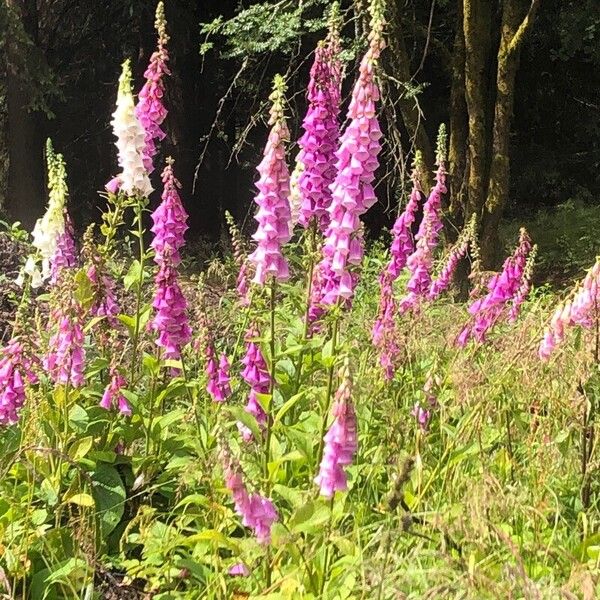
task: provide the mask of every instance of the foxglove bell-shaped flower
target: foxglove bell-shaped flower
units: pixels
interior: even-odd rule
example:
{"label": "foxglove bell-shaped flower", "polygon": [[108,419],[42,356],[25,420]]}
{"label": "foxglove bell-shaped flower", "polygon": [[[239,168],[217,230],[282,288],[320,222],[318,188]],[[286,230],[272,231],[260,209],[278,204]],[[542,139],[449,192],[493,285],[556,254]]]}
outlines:
{"label": "foxglove bell-shaped flower", "polygon": [[55,383],[65,385],[71,385],[74,389],[83,386],[85,382],[84,375],[85,360],[86,354],[84,344],[84,336],[82,320],[83,312],[81,306],[74,300],[66,300],[65,306],[59,306],[54,312],[51,321],[57,324],[57,329],[50,339],[48,353],[44,360],[44,366],[51,380]]}
{"label": "foxglove bell-shaped flower", "polygon": [[178,360],[181,356],[181,350],[191,339],[191,329],[189,325],[187,314],[187,303],[178,283],[177,273],[170,260],[167,252],[155,280],[155,294],[152,306],[156,312],[150,326],[152,330],[157,334],[156,345],[163,349],[164,358]]}
{"label": "foxglove bell-shaped flower", "polygon": [[206,368],[208,381],[207,386],[207,390],[211,396],[214,402],[220,403],[225,402],[232,392],[230,384],[230,365],[227,356],[223,353],[220,358],[218,368],[217,366],[215,352],[210,344],[207,348],[207,366]]}
{"label": "foxglove bell-shaped flower", "polygon": [[438,168],[436,174],[436,182],[423,208],[423,218],[416,236],[416,250],[407,258],[407,265],[411,275],[407,285],[408,293],[400,302],[399,309],[401,313],[417,308],[420,300],[428,295],[431,284],[433,264],[433,254],[439,242],[439,233],[443,226],[441,218],[441,204],[442,196],[447,192],[445,163],[446,149],[446,139],[445,126],[441,125],[439,134],[437,156]]}
{"label": "foxglove bell-shaped flower", "polygon": [[72,224],[67,212],[65,210],[64,219],[64,229],[58,238],[54,255],[51,261],[51,276],[50,280],[51,284],[57,283],[62,269],[75,267],[77,263],[77,252],[75,244]]}
{"label": "foxglove bell-shaped flower", "polygon": [[337,391],[332,409],[334,421],[325,436],[324,441],[324,450],[319,472],[314,482],[319,486],[321,495],[331,498],[338,491],[345,491],[347,487],[347,478],[344,468],[351,464],[357,449],[357,426],[355,413],[351,398],[352,392],[352,381],[350,375],[348,360],[340,372],[342,382]]}
{"label": "foxglove bell-shaped flower", "polygon": [[233,497],[235,509],[238,515],[242,517],[243,526],[251,528],[259,543],[265,545],[269,544],[271,540],[271,527],[278,519],[279,515],[272,501],[256,493],[249,493],[244,481],[241,469],[226,452],[222,452],[222,457],[224,464],[225,485],[231,493]]}
{"label": "foxglove bell-shaped flower", "polygon": [[[146,145],[146,133],[136,116],[131,84],[131,73],[130,60],[123,62],[123,69],[120,79],[116,107],[111,123],[114,134],[117,139],[116,144],[118,152],[118,162],[122,172],[117,176],[121,184],[120,189],[129,196],[137,196],[148,197],[153,190],[144,163],[144,156]],[[109,184],[112,190],[116,187],[112,180]]]}
{"label": "foxglove bell-shaped flower", "polygon": [[[44,281],[52,277],[54,283],[63,262],[71,262],[72,258],[71,253],[70,240],[65,237],[66,226],[65,222],[66,208],[68,193],[65,165],[62,154],[55,154],[51,141],[47,140],[46,150],[49,198],[46,211],[42,218],[37,221],[32,233],[32,245],[36,250],[36,254],[29,257],[26,262],[23,273],[32,277],[32,287],[36,288],[42,285]],[[20,276],[17,282],[22,282],[24,277]],[[52,265],[56,260],[56,266]],[[41,262],[41,268],[37,263]]]}
{"label": "foxglove bell-shaped flower", "polygon": [[291,217],[289,201],[290,189],[290,176],[286,161],[285,144],[290,138],[283,110],[285,87],[284,80],[279,76],[275,77],[274,90],[270,97],[272,104],[269,123],[272,126],[264,153],[263,159],[257,169],[261,177],[256,184],[258,193],[254,200],[259,208],[254,218],[259,223],[253,238],[257,243],[257,247],[249,257],[250,262],[255,266],[254,282],[262,286],[270,278],[277,280],[286,280],[289,276],[289,266],[281,251],[283,245],[291,239],[290,222]]}
{"label": "foxglove bell-shaped flower", "polygon": [[39,380],[34,371],[34,361],[24,351],[23,345],[16,339],[12,339],[0,352],[0,427],[15,424],[19,417],[19,412],[25,401],[25,383],[34,384]]}
{"label": "foxglove bell-shaped flower", "polygon": [[360,217],[377,201],[372,184],[378,164],[378,155],[381,147],[380,140],[382,134],[376,115],[376,104],[379,99],[379,91],[374,78],[374,71],[381,51],[384,45],[382,34],[383,20],[381,15],[373,14],[372,30],[369,36],[370,46],[361,62],[359,77],[354,87],[348,111],[349,124],[342,135],[336,155],[336,176],[331,187],[332,197],[329,209],[330,223],[326,231],[322,259],[316,269],[313,304],[330,306],[340,302],[349,302],[353,296],[356,279],[349,266],[360,264],[363,256],[362,238],[360,234]]}
{"label": "foxglove bell-shaped flower", "polygon": [[565,302],[560,304],[555,310],[549,324],[546,328],[538,352],[540,358],[544,361],[548,360],[557,347],[561,345],[566,339],[567,330],[572,327],[577,326],[587,329],[594,327],[599,317],[600,297],[600,258],[587,273],[583,281],[579,282]]}
{"label": "foxglove bell-shaped flower", "polygon": [[484,342],[489,331],[510,309],[511,304],[514,305],[515,298],[519,297],[518,303],[522,301],[521,297],[523,282],[525,276],[528,259],[532,250],[531,241],[525,229],[521,229],[519,243],[513,255],[507,258],[504,263],[502,272],[493,276],[487,284],[488,292],[485,296],[474,301],[468,308],[469,312],[472,316],[471,322],[467,324],[459,334],[456,341],[457,346],[464,346],[471,338],[480,343]]}
{"label": "foxglove bell-shaped flower", "polygon": [[170,254],[170,260],[173,266],[177,266],[181,262],[180,251],[185,242],[184,235],[188,228],[187,223],[188,215],[184,208],[178,190],[182,187],[174,175],[173,167],[174,161],[168,157],[166,166],[162,174],[163,190],[161,203],[152,214],[153,225],[151,229],[154,235],[151,245],[155,252],[154,261],[160,265],[164,259],[164,253],[168,250]]}
{"label": "foxglove bell-shaped flower", "polygon": [[158,46],[156,51],[152,54],[149,65],[144,75],[146,81],[139,94],[138,103],[135,109],[135,115],[145,131],[145,145],[143,151],[143,163],[148,174],[154,171],[153,160],[158,151],[157,143],[167,137],[161,126],[167,115],[167,110],[164,104],[164,97],[165,89],[163,79],[163,75],[170,75],[170,71],[167,65],[169,58],[167,47],[169,37],[166,31],[166,22],[164,10],[164,4],[161,0],[157,5],[155,25],[158,35]]}
{"label": "foxglove bell-shaped flower", "polygon": [[297,161],[302,166],[298,178],[298,190],[301,202],[297,221],[306,229],[314,219],[320,230],[325,234],[331,217],[327,211],[331,203],[331,189],[336,173],[336,152],[339,135],[339,118],[341,95],[342,68],[340,58],[339,34],[334,29],[325,42],[318,45],[315,51],[315,59],[310,74],[308,89],[308,110],[303,123],[304,134],[299,142],[300,150]]}
{"label": "foxglove bell-shaped flower", "polygon": [[116,368],[111,368],[110,378],[110,382],[106,388],[100,403],[101,407],[107,410],[110,410],[116,407],[122,415],[131,416],[132,412],[129,404],[122,392],[126,385],[125,378],[120,374]]}

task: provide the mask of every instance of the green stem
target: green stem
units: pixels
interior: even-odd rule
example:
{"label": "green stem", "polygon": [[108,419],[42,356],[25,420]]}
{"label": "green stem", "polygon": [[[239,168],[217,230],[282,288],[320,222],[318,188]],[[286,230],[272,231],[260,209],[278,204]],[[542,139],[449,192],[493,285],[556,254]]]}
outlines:
{"label": "green stem", "polygon": [[[271,286],[270,309],[270,356],[271,360],[270,403],[269,409],[271,409],[273,404],[273,398],[275,386],[276,365],[275,348],[275,310],[276,288],[276,279],[273,277]],[[267,425],[265,445],[264,470],[264,476],[267,483],[267,488],[269,488],[269,479],[268,466],[270,459],[271,436],[272,418],[269,410],[267,416]]]}
{"label": "green stem", "polygon": [[333,324],[332,339],[332,353],[333,361],[328,371],[328,380],[321,428],[319,440],[319,446],[317,455],[316,468],[321,463],[324,447],[324,438],[326,431],[330,406],[333,393],[333,385],[335,369],[335,355],[337,347],[337,341],[339,329],[339,320],[337,317]]}
{"label": "green stem", "polygon": [[326,541],[325,552],[323,567],[323,577],[321,583],[320,589],[319,598],[322,598],[326,582],[327,582],[329,568],[330,550],[330,542],[333,520],[333,510],[335,494],[330,499],[329,505],[330,511]]}
{"label": "green stem", "polygon": [[142,218],[143,210],[140,198],[135,205],[135,209],[137,224],[137,232],[139,248],[139,256],[140,268],[136,294],[136,305],[135,322],[133,338],[133,346],[131,368],[130,383],[133,384],[136,372],[141,315],[140,314],[142,299],[142,290],[144,277],[145,253],[143,238],[143,225]]}

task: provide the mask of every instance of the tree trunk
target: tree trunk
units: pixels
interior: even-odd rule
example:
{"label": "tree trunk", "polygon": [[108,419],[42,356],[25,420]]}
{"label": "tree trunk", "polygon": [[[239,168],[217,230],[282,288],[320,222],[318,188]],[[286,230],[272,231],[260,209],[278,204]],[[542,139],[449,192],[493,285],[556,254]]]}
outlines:
{"label": "tree trunk", "polygon": [[488,82],[486,75],[490,51],[492,8],[490,0],[463,0],[463,24],[465,51],[465,95],[468,112],[468,134],[469,170],[467,176],[467,197],[464,212],[465,223],[474,212],[479,214],[483,206],[486,192],[486,178],[488,127],[486,120],[486,109]]}
{"label": "tree trunk", "polygon": [[[433,173],[435,162],[435,154],[429,138],[422,121],[419,109],[414,98],[408,97],[405,90],[399,90],[401,94],[398,103],[402,120],[406,129],[411,137],[415,148],[421,151],[424,161],[427,180],[423,182],[425,189],[433,184]],[[390,75],[398,82],[407,83],[411,81],[410,62],[403,36],[399,11],[395,0],[389,0],[387,4],[388,28],[388,51],[390,56],[387,66]]]}
{"label": "tree trunk", "polygon": [[499,250],[498,226],[508,199],[510,184],[510,163],[509,158],[511,129],[515,82],[523,40],[533,21],[540,0],[533,0],[529,3],[522,0],[505,0],[503,10],[496,80],[496,97],[492,138],[492,155],[489,176],[489,183],[483,218],[482,245],[482,259],[485,269],[493,266],[498,262]]}
{"label": "tree trunk", "polygon": [[[40,130],[39,115],[29,110],[30,97],[23,79],[27,72],[24,64],[26,57],[17,37],[18,28],[9,26],[6,46],[7,68],[7,109],[9,170],[8,177],[7,211],[11,218],[21,222],[26,229],[31,230],[37,219],[42,214],[45,204],[44,165],[43,154],[43,136]],[[23,32],[35,43],[37,36],[37,10],[35,0],[6,0],[12,18],[20,18]]]}
{"label": "tree trunk", "polygon": [[467,170],[466,158],[467,154],[468,122],[465,95],[465,41],[463,29],[463,1],[459,0],[455,35],[452,58],[452,75],[450,105],[450,137],[448,162],[450,181],[450,215],[454,225],[458,227],[464,219],[466,200],[465,174]]}

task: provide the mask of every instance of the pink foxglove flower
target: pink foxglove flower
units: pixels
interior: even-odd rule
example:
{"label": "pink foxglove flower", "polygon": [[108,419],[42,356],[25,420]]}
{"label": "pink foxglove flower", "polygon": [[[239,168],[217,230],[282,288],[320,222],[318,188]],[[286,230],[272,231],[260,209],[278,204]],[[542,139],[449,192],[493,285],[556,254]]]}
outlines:
{"label": "pink foxglove flower", "polygon": [[187,303],[178,283],[177,272],[170,262],[168,251],[165,255],[165,260],[161,266],[155,280],[155,294],[152,306],[156,312],[150,326],[152,330],[158,334],[156,345],[163,349],[165,358],[178,360],[181,356],[181,350],[191,339],[191,329],[189,325],[187,314]]}
{"label": "pink foxglove flower", "polygon": [[152,54],[149,65],[144,75],[146,81],[139,94],[138,103],[135,109],[135,114],[145,131],[145,146],[143,152],[143,162],[148,174],[154,171],[153,160],[158,151],[157,143],[167,137],[161,126],[168,114],[164,104],[164,97],[165,89],[163,79],[163,75],[171,75],[167,63],[169,59],[168,51],[166,46],[169,40],[166,30],[166,22],[163,3],[161,0],[157,5],[155,26],[158,33],[158,46],[156,51]]}
{"label": "pink foxglove flower", "polygon": [[0,352],[0,427],[15,424],[18,420],[20,410],[24,404],[26,395],[25,388],[25,383],[34,384],[38,381],[37,376],[34,371],[34,362],[24,351],[23,345],[16,339],[12,339]]}
{"label": "pink foxglove flower", "polygon": [[71,300],[56,310],[52,317],[52,321],[57,323],[57,331],[50,337],[48,353],[44,360],[44,366],[51,380],[55,383],[65,385],[70,385],[75,388],[83,386],[85,382],[84,375],[85,360],[86,354],[84,344],[84,336],[82,322],[82,309],[75,300]]}
{"label": "pink foxglove flower", "polygon": [[233,576],[247,577],[250,575],[250,571],[247,566],[243,563],[237,563],[233,565],[228,569],[228,575]]}
{"label": "pink foxglove flower", "polygon": [[96,262],[92,262],[87,269],[87,275],[91,283],[94,294],[94,301],[90,309],[90,314],[95,317],[106,317],[109,323],[113,327],[117,327],[118,323],[117,316],[120,312],[120,307],[115,293],[116,284],[114,280],[109,274],[102,272],[100,259],[96,256]]}
{"label": "pink foxglove flower", "polygon": [[[132,75],[129,59],[123,63],[123,69],[120,77],[116,108],[111,122],[114,134],[117,139],[116,144],[118,152],[118,163],[122,170],[117,179],[120,183],[120,190],[130,196],[137,196],[148,197],[153,190],[144,163],[145,141],[146,133],[136,116],[131,84]],[[106,185],[112,190],[117,186],[113,180]]]}
{"label": "pink foxglove flower", "polygon": [[51,260],[51,275],[50,282],[53,284],[57,283],[62,269],[75,267],[77,263],[77,252],[74,239],[73,226],[68,214],[65,209],[64,218],[64,231],[58,236],[55,252]]}
{"label": "pink foxglove flower", "polygon": [[264,152],[264,157],[257,169],[261,177],[256,184],[258,193],[254,200],[259,208],[254,218],[259,223],[253,238],[257,243],[257,247],[249,257],[250,262],[255,266],[254,282],[262,286],[268,279],[285,280],[289,277],[289,266],[282,253],[282,246],[291,239],[290,224],[291,215],[289,202],[290,188],[290,176],[286,160],[285,144],[290,138],[284,115],[284,101],[285,85],[281,76],[276,76],[274,86],[274,90],[270,97],[272,104],[269,123],[272,127]]}
{"label": "pink foxglove flower", "polygon": [[380,148],[381,133],[376,114],[376,104],[379,99],[379,91],[374,78],[374,71],[381,51],[384,45],[382,35],[383,21],[380,15],[373,15],[369,49],[361,61],[359,77],[354,87],[348,111],[349,124],[342,135],[336,155],[337,174],[331,187],[332,199],[329,208],[330,223],[325,235],[322,260],[316,268],[312,304],[330,306],[340,302],[349,302],[353,296],[357,277],[350,271],[350,266],[360,264],[363,256],[362,239],[360,233],[360,218],[376,201],[373,184]]}
{"label": "pink foxglove flower", "polygon": [[458,239],[449,252],[438,275],[431,283],[428,295],[428,300],[433,300],[439,297],[449,286],[460,262],[467,254],[470,248],[476,241],[476,221],[473,217],[458,237]]}
{"label": "pink foxglove flower", "polygon": [[221,355],[218,368],[216,362],[216,358],[214,350],[210,344],[207,348],[207,364],[206,368],[208,381],[207,386],[207,390],[211,396],[214,402],[220,403],[225,402],[232,392],[230,384],[230,365],[227,356],[223,353]]}
{"label": "pink foxglove flower", "polygon": [[438,140],[436,183],[423,207],[423,218],[416,236],[416,250],[407,258],[407,265],[411,275],[407,284],[408,294],[400,301],[399,309],[401,313],[417,308],[420,300],[428,295],[431,283],[433,264],[433,254],[438,244],[440,231],[443,226],[441,219],[441,203],[442,197],[446,192],[446,171],[445,167],[446,145],[445,126],[441,125]]}
{"label": "pink foxglove flower", "polygon": [[405,266],[408,257],[414,250],[414,243],[412,235],[412,225],[415,221],[422,195],[421,187],[419,181],[420,157],[419,152],[415,158],[415,165],[412,175],[413,185],[409,200],[404,210],[396,221],[392,230],[393,238],[390,252],[391,256],[389,262],[380,275],[379,279],[380,287],[380,298],[378,315],[372,330],[372,338],[373,344],[380,349],[380,364],[384,371],[384,375],[387,380],[392,380],[400,352],[395,317],[397,310],[397,304],[394,296],[393,283],[398,277]]}
{"label": "pink foxglove flower", "polygon": [[[269,394],[271,387],[271,376],[266,362],[258,344],[254,341],[258,336],[258,331],[255,326],[251,326],[246,335],[246,353],[242,360],[244,368],[241,374],[242,378],[248,383],[251,389],[249,395],[246,407],[246,411],[255,417],[259,427],[263,428],[266,426],[268,417],[257,398],[257,394]],[[252,438],[252,433],[247,427],[238,422],[238,428],[244,440],[249,442]]]}
{"label": "pink foxglove flower", "polygon": [[122,415],[131,416],[132,412],[129,404],[122,392],[126,385],[125,378],[120,374],[116,368],[111,368],[110,381],[104,392],[100,405],[103,409],[110,410],[116,407]]}
{"label": "pink foxglove flower", "polygon": [[594,327],[599,318],[600,296],[600,258],[586,274],[582,282],[578,283],[568,299],[557,307],[546,330],[538,352],[541,360],[548,360],[557,347],[565,341],[568,328],[578,326],[588,330]]}
{"label": "pink foxglove flower", "polygon": [[161,203],[152,214],[153,225],[151,229],[154,235],[151,245],[155,252],[154,261],[160,265],[164,259],[164,253],[168,250],[170,254],[170,260],[173,266],[177,266],[181,262],[180,251],[185,242],[184,235],[188,228],[187,223],[188,215],[184,208],[178,190],[182,186],[175,177],[173,170],[174,161],[168,157],[166,166],[162,174],[162,181],[164,186]]}
{"label": "pink foxglove flower", "polygon": [[271,540],[271,527],[278,519],[278,512],[271,500],[256,493],[249,493],[243,479],[242,471],[224,451],[222,454],[224,465],[225,482],[226,486],[232,494],[237,514],[242,517],[243,526],[251,528],[259,543],[265,545],[269,544]]}
{"label": "pink foxglove flower", "polygon": [[334,30],[325,43],[317,45],[314,63],[311,70],[308,88],[308,110],[303,123],[304,134],[299,142],[300,150],[297,161],[302,166],[298,178],[298,189],[301,200],[298,221],[306,229],[314,219],[324,234],[329,224],[330,217],[327,211],[331,203],[331,189],[336,173],[336,152],[339,135],[339,114],[340,110],[342,69],[341,65],[339,37]]}
{"label": "pink foxglove flower", "polygon": [[348,360],[340,372],[342,382],[336,393],[334,404],[332,408],[332,413],[334,420],[324,438],[324,450],[319,472],[314,482],[319,486],[321,495],[331,498],[338,491],[345,491],[347,487],[347,477],[344,468],[351,464],[357,449],[357,428],[356,417],[351,397],[352,393],[352,381],[350,375]]}
{"label": "pink foxglove flower", "polygon": [[488,333],[503,316],[510,312],[510,306],[514,304],[515,298],[519,297],[518,303],[522,301],[520,297],[529,256],[532,250],[531,241],[525,229],[521,229],[519,243],[513,255],[507,258],[504,263],[502,272],[493,276],[487,284],[488,292],[485,296],[474,301],[468,308],[472,318],[459,334],[456,340],[457,346],[464,346],[471,338],[480,343],[484,342]]}

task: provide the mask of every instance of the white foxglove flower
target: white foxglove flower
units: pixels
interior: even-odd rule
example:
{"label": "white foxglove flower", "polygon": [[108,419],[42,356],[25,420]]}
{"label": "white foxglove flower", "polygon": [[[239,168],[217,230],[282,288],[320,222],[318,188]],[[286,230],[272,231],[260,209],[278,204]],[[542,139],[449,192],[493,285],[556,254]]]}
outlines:
{"label": "white foxglove flower", "polygon": [[147,198],[153,190],[143,161],[145,146],[146,133],[136,116],[131,84],[131,71],[129,59],[123,65],[123,69],[119,82],[119,87],[116,108],[111,122],[114,134],[117,139],[116,144],[118,151],[118,161],[123,172],[118,176],[121,181],[121,190],[131,196],[139,195]]}
{"label": "white foxglove flower", "polygon": [[304,164],[297,158],[294,170],[292,172],[290,178],[290,194],[289,198],[291,215],[290,224],[290,231],[293,231],[293,229],[299,220],[302,202],[302,198],[299,186],[299,180],[300,176],[304,170]]}

